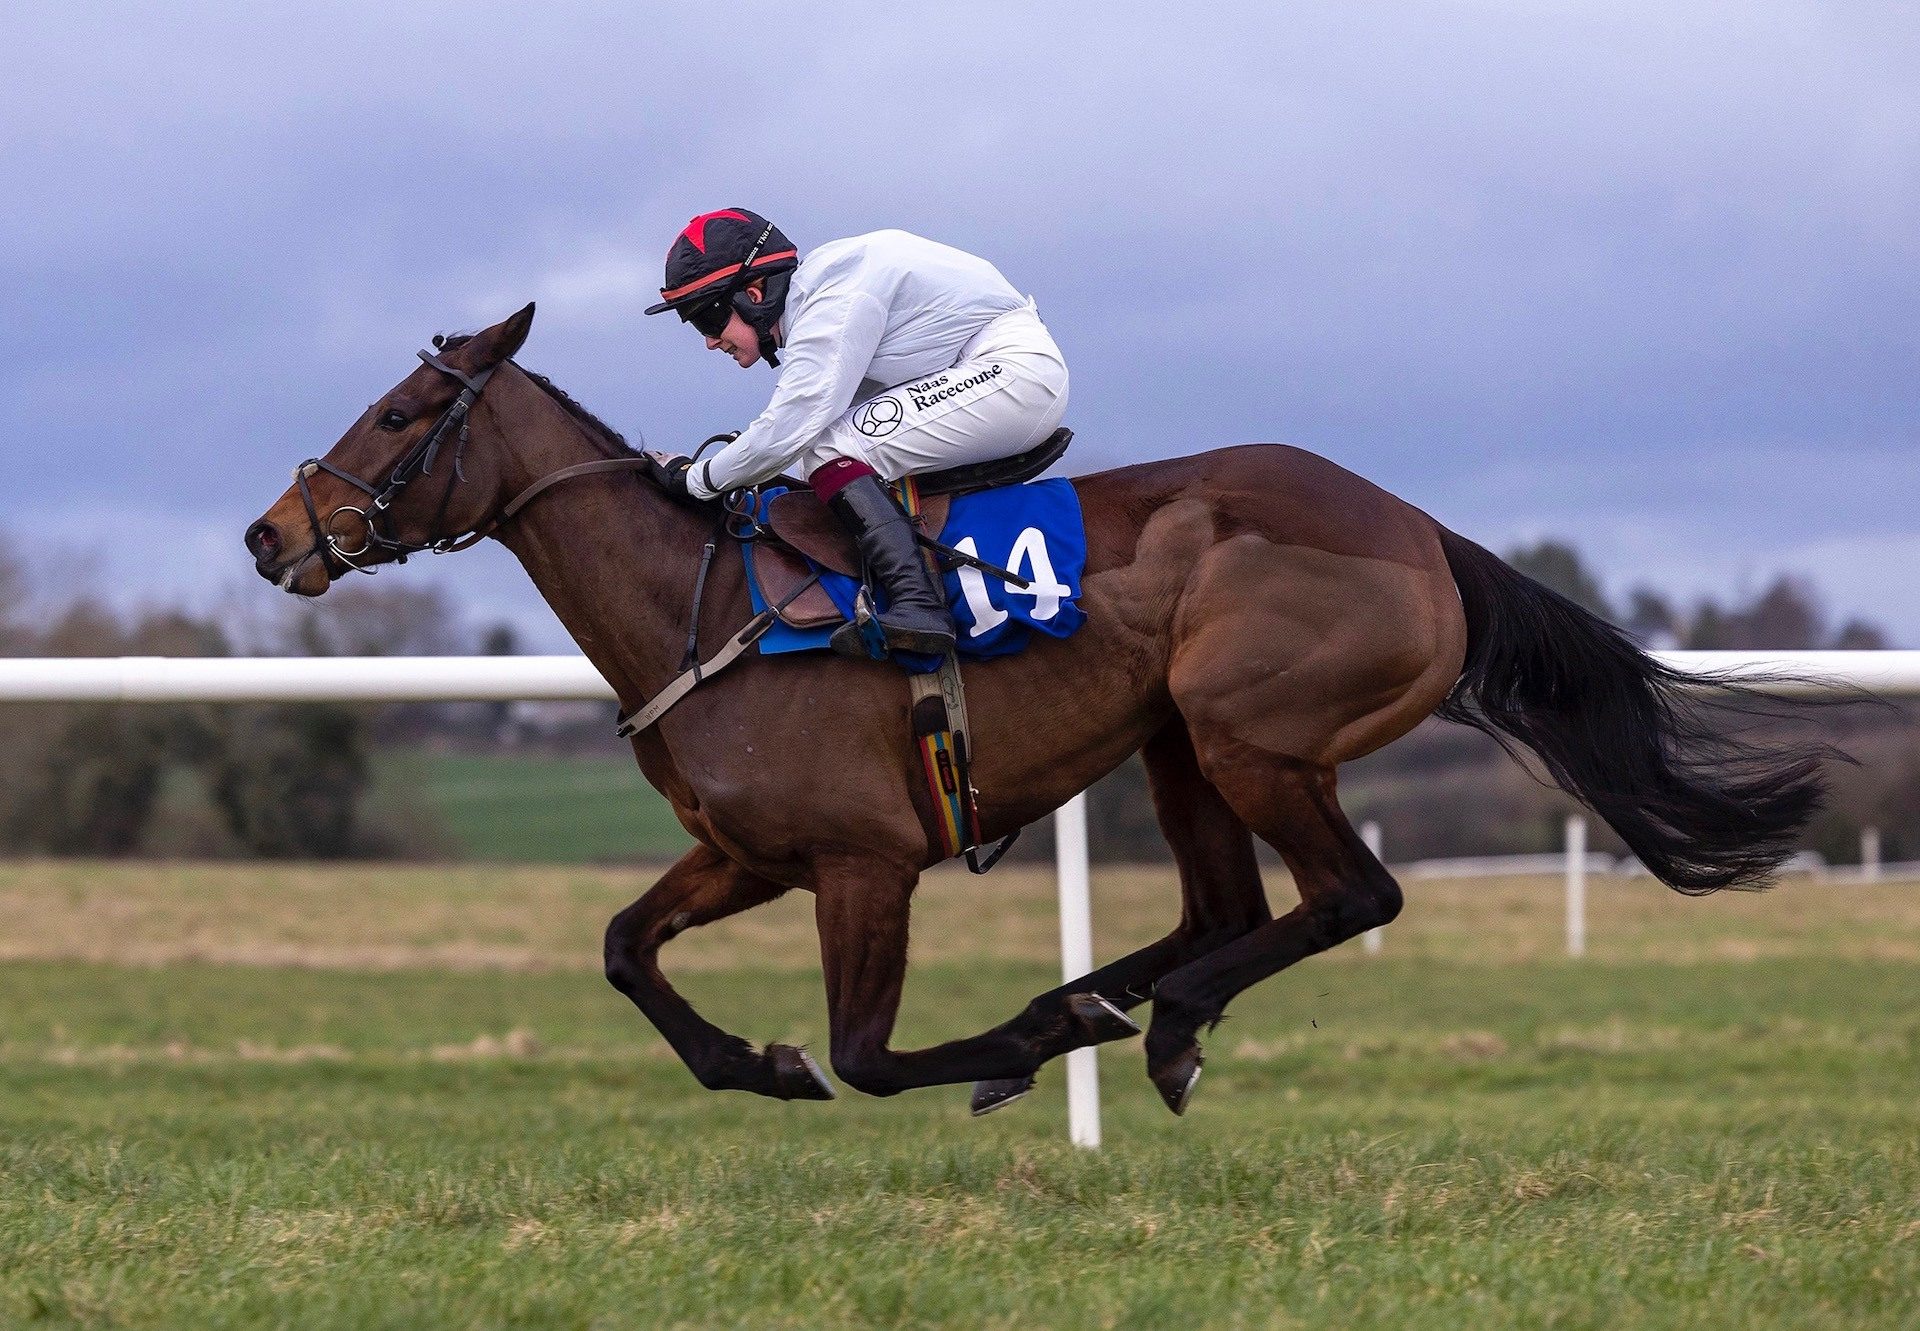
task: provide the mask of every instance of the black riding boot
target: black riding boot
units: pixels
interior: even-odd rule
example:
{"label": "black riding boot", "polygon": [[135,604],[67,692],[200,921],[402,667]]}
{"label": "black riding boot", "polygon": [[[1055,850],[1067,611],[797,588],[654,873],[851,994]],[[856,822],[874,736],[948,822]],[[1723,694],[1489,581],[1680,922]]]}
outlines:
{"label": "black riding boot", "polygon": [[[888,648],[942,656],[955,646],[955,627],[940,586],[916,542],[910,520],[875,474],[859,476],[835,494],[828,504],[853,535],[868,571],[884,590],[888,606],[876,614]],[[849,624],[835,633],[832,646],[843,654],[866,656],[854,625]]]}

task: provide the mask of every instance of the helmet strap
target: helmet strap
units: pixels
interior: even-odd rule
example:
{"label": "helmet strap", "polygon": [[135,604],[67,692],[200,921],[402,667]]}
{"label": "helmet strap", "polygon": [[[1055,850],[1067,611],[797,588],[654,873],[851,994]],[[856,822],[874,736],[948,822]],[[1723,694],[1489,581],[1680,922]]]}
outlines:
{"label": "helmet strap", "polygon": [[742,289],[731,295],[732,307],[757,334],[760,353],[771,369],[780,365],[776,332],[783,314],[791,272],[778,272],[757,277],[763,288],[763,298],[756,301]]}

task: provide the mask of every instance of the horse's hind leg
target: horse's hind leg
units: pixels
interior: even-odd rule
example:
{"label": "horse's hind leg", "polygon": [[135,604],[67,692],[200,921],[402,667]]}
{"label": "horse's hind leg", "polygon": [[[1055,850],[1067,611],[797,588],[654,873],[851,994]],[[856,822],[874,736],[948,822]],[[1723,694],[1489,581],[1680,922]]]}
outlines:
{"label": "horse's hind leg", "polygon": [[1230,739],[1200,741],[1201,767],[1238,815],[1281,854],[1293,874],[1300,901],[1293,910],[1171,973],[1157,986],[1146,1046],[1149,1074],[1171,1109],[1182,1113],[1201,1066],[1198,1032],[1218,1021],[1229,1001],[1248,987],[1298,961],[1395,919],[1402,897],[1393,878],[1356,835],[1336,801],[1334,768],[1278,757]]}
{"label": "horse's hind leg", "polygon": [[708,1089],[739,1089],[783,1099],[832,1099],[832,1086],[804,1050],[776,1044],[763,1051],[705,1021],[666,981],[656,962],[660,946],[682,931],[718,920],[780,897],[788,888],[755,875],[703,845],[682,856],[648,892],[613,918],[604,936],[607,979],[640,1008],[698,1079]]}
{"label": "horse's hind leg", "polygon": [[[1078,996],[1096,995],[1125,1011],[1147,1000],[1161,977],[1260,926],[1271,918],[1248,829],[1199,769],[1184,722],[1176,718],[1150,741],[1142,751],[1158,822],[1176,858],[1183,908],[1177,928],[1163,938],[1033,1000],[1019,1019],[1036,1033],[1070,1030],[1067,1004]],[[1021,1077],[981,1083],[974,1088],[973,1111],[978,1115],[1004,1106],[1033,1088],[1033,1073]],[[1082,1040],[1054,1051],[1037,1046],[1035,1068],[1044,1060],[1091,1041]]]}

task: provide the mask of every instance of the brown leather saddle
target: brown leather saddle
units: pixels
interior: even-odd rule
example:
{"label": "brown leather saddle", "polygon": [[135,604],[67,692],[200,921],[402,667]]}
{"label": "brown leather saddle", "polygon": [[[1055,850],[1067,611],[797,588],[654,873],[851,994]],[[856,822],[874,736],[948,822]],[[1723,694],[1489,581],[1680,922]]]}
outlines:
{"label": "brown leather saddle", "polygon": [[[837,624],[843,617],[817,581],[794,594],[814,573],[808,561],[830,571],[859,578],[860,562],[854,541],[838,518],[808,489],[798,484],[770,500],[763,530],[774,538],[757,543],[753,563],[765,603],[779,607],[779,619],[795,628],[805,629]],[[920,503],[916,524],[922,536],[938,542],[945,526],[954,496],[1031,480],[1059,460],[1071,443],[1072,431],[1061,427],[1033,450],[1007,458],[915,476]]]}

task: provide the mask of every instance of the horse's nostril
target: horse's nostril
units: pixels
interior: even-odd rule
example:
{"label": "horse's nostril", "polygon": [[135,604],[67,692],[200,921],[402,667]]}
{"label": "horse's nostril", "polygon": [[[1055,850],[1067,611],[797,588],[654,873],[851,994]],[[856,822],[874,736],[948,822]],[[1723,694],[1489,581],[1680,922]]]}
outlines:
{"label": "horse's nostril", "polygon": [[258,559],[265,559],[277,554],[281,547],[281,538],[276,528],[270,523],[263,521],[253,525],[246,534],[245,543],[250,552]]}

